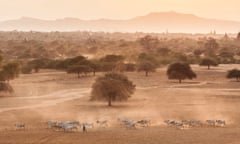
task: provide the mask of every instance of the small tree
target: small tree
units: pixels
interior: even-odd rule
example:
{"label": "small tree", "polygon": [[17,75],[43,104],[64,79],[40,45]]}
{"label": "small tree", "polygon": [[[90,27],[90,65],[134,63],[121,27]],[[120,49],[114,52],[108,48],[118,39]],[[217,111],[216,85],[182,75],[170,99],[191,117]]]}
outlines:
{"label": "small tree", "polygon": [[180,84],[183,81],[181,80],[187,79],[191,79],[196,78],[196,74],[193,71],[189,65],[190,64],[182,63],[175,63],[171,64],[168,68],[167,73],[169,79],[178,79]]}
{"label": "small tree", "polygon": [[125,101],[134,93],[135,89],[135,85],[130,81],[128,79],[125,75],[117,73],[111,72],[112,73],[108,73],[101,77],[97,78],[95,82],[92,86],[91,99],[92,100],[108,101],[108,106],[112,106],[112,101]]}
{"label": "small tree", "polygon": [[202,66],[208,66],[208,71],[210,68],[210,66],[218,66],[218,63],[214,60],[209,58],[206,58],[202,59],[199,65]]}
{"label": "small tree", "polygon": [[232,78],[236,78],[237,82],[239,82],[240,80],[240,70],[236,69],[231,69],[233,70],[228,71],[228,73],[226,77],[230,79]]}

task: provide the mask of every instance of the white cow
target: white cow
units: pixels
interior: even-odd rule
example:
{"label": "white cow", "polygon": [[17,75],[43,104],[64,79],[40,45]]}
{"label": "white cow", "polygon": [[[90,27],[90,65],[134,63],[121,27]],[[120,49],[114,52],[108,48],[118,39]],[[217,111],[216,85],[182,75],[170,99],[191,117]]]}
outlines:
{"label": "white cow", "polygon": [[49,127],[53,128],[57,127],[57,123],[58,125],[57,121],[53,120],[49,120],[47,123]]}
{"label": "white cow", "polygon": [[221,127],[226,126],[226,124],[225,120],[216,120],[216,124],[219,126],[223,126]]}
{"label": "white cow", "polygon": [[18,129],[25,129],[25,123],[15,123],[15,127]]}

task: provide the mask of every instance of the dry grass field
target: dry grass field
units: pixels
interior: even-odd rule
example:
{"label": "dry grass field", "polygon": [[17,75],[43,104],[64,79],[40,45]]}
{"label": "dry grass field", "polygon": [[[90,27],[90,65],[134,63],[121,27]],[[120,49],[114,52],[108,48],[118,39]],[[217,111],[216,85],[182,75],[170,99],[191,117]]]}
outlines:
{"label": "dry grass field", "polygon": [[[158,69],[156,73],[151,73],[149,77],[145,77],[143,73],[125,73],[136,85],[136,92],[127,102],[121,103],[113,103],[113,107],[108,107],[106,103],[89,101],[90,97],[91,86],[96,77],[89,77],[77,79],[75,75],[69,75],[64,72],[44,70],[37,74],[23,75],[10,82],[15,90],[15,96],[11,97],[0,97],[0,144],[41,144],[45,143],[52,144],[121,144],[127,143],[132,144],[240,144],[240,83],[225,78],[227,71],[233,68],[240,68],[240,65],[220,65],[209,70],[205,67],[200,67],[194,64],[192,67],[197,74],[197,79],[191,80],[185,80],[180,84],[176,81],[167,79],[166,72],[166,67]],[[72,120],[77,120],[81,122],[94,122],[97,120],[109,120],[109,126],[105,128],[97,126],[88,129],[88,133],[82,133],[81,129],[75,132],[70,132],[56,131],[49,128],[46,122],[49,120],[65,121]],[[187,119],[204,121],[208,119],[221,119],[226,120],[226,127],[201,126],[192,128],[180,129],[172,127],[168,127],[163,121],[169,119],[181,121]],[[138,126],[137,129],[128,129],[120,125],[117,121],[118,117],[123,117],[127,119],[134,120],[148,119],[151,120],[151,126],[143,128]],[[14,124],[18,122],[22,122],[26,124],[25,130],[16,130]],[[97,76],[102,75],[98,72]]]}

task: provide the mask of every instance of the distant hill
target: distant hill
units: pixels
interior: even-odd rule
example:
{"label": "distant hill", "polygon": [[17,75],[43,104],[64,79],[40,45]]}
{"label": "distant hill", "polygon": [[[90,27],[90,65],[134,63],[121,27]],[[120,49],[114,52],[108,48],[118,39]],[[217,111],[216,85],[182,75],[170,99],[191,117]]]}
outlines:
{"label": "distant hill", "polygon": [[240,22],[236,21],[223,20],[202,18],[191,14],[184,14],[171,11],[172,12],[161,12],[151,13],[147,15],[125,20],[97,19],[99,20],[83,20],[75,18],[68,18],[53,20],[44,20],[26,17],[20,18],[20,19],[4,21],[0,22],[0,30],[5,31],[19,30],[20,31],[31,31],[29,30],[38,31],[94,31],[117,32],[154,32],[159,33],[167,31],[177,33],[175,32],[188,33],[208,33],[215,30],[218,33],[236,33],[240,31]]}

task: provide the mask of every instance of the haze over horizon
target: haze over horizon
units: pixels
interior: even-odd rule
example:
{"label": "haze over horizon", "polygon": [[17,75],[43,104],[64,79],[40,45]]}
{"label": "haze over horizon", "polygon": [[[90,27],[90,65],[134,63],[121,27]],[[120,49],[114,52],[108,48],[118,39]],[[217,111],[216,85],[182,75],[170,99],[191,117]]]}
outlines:
{"label": "haze over horizon", "polygon": [[152,12],[156,12],[175,11],[180,13],[193,14],[201,17],[218,19],[240,21],[240,9],[237,7],[240,5],[240,1],[236,0],[228,0],[227,2],[224,0],[194,0],[196,1],[188,0],[140,0],[142,1],[134,0],[129,1],[127,0],[90,0],[86,1],[82,0],[33,0],[35,1],[29,0],[10,0],[0,0],[1,3],[0,8],[0,21],[2,21],[14,19],[18,19],[22,17],[29,17],[42,19],[47,20],[51,20],[68,17],[72,17],[81,19],[85,20],[102,19],[129,19],[138,16],[145,15]]}

